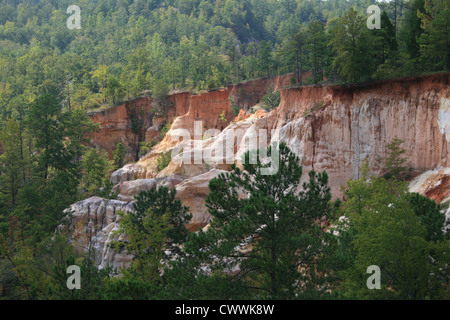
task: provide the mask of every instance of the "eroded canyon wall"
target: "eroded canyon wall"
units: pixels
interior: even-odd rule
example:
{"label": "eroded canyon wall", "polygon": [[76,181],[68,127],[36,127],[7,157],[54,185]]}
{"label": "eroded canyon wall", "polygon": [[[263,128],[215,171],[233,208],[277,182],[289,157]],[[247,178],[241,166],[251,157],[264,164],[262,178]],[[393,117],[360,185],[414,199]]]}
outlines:
{"label": "eroded canyon wall", "polygon": [[[300,157],[305,172],[313,169],[317,171],[326,170],[330,178],[330,185],[335,196],[340,196],[340,186],[350,179],[358,178],[359,168],[367,157],[371,170],[379,173],[381,169],[377,160],[387,155],[387,146],[396,136],[404,141],[402,146],[406,151],[405,155],[413,174],[436,168],[449,167],[449,142],[450,138],[449,111],[450,99],[449,74],[436,74],[417,77],[375,82],[362,85],[344,86],[333,85],[281,88],[281,101],[279,106],[266,115],[252,116],[242,114],[228,123],[228,127],[223,129],[219,127],[216,118],[206,123],[205,128],[219,128],[223,134],[231,130],[268,129],[269,135],[272,129],[279,129],[279,140],[287,143],[292,150]],[[207,118],[209,110],[216,110],[211,102],[196,106],[194,118],[191,111],[175,120],[172,127],[174,131],[181,128],[192,132],[195,120],[202,120]],[[154,172],[151,159],[155,154],[150,154],[137,163],[138,178],[150,178]],[[163,175],[184,171],[184,178],[203,172],[207,169],[199,165],[183,164],[183,168],[169,164],[173,171],[167,170]],[[168,150],[176,145],[168,138],[159,145],[160,149]],[[201,147],[206,150],[213,143],[203,142]],[[215,140],[225,139],[219,135]],[[203,107],[205,112],[197,111]]]}
{"label": "eroded canyon wall", "polygon": [[[148,96],[137,98],[114,107],[91,113],[90,116],[93,121],[99,124],[99,131],[91,135],[91,145],[107,151],[111,157],[117,143],[120,142],[124,144],[127,150],[126,162],[134,162],[138,159],[137,149],[140,142],[148,142],[159,141],[161,127],[167,123],[172,124],[172,129],[181,128],[192,131],[194,121],[202,121],[203,128],[223,130],[234,117],[231,110],[231,103],[243,109],[247,110],[259,102],[262,97],[270,90],[278,90],[289,85],[290,79],[295,75],[288,74],[280,76],[254,80],[239,84],[231,85],[226,88],[195,94],[188,92],[181,92],[173,93],[168,96],[166,106],[158,107],[156,103]],[[224,117],[221,116],[224,111]]]}
{"label": "eroded canyon wall", "polygon": [[[156,159],[163,152],[167,152],[179,145],[180,141],[171,138],[181,129],[193,133],[194,121],[202,121],[204,131],[214,128],[221,132],[213,137],[202,137],[183,142],[192,150],[197,146],[205,154],[213,148],[223,148],[229,135],[240,129],[245,134],[235,141],[234,152],[241,154],[248,146],[244,143],[245,135],[253,129],[278,130],[279,141],[284,141],[299,156],[304,169],[303,180],[311,169],[318,171],[326,170],[329,176],[329,182],[334,198],[342,196],[340,188],[350,179],[358,179],[361,163],[367,158],[372,172],[381,171],[376,158],[386,156],[387,146],[395,137],[402,139],[406,157],[412,169],[412,174],[418,176],[412,188],[440,202],[449,200],[448,183],[450,176],[449,166],[450,130],[450,102],[449,73],[381,81],[358,85],[332,85],[287,87],[290,76],[280,77],[272,79],[273,88],[282,90],[280,106],[267,113],[260,111],[252,115],[242,110],[236,119],[231,113],[231,96],[239,94],[242,108],[258,102],[267,87],[267,79],[257,83],[248,83],[238,86],[196,95],[180,93],[171,96],[167,116],[172,125],[165,138],[136,163],[131,163],[114,173],[111,179],[119,190],[119,199],[114,201],[91,198],[73,205],[75,216],[72,226],[83,220],[85,233],[92,226],[95,233],[92,242],[98,250],[98,265],[111,264],[117,266],[128,259],[120,255],[116,256],[106,247],[113,229],[117,228],[118,219],[115,211],[130,207],[134,196],[142,190],[164,185],[177,188],[177,198],[190,208],[193,218],[188,227],[193,230],[206,226],[210,218],[204,204],[210,179],[229,169],[229,165],[175,163],[174,158],[163,171],[156,170]],[[101,132],[93,139],[93,143],[108,149],[117,138],[125,142],[135,138],[130,132],[127,116],[128,103],[94,116],[101,125]],[[141,106],[151,105],[151,100],[141,100]],[[156,130],[153,123],[149,123],[147,131]],[[225,111],[225,120],[219,117]]]}
{"label": "eroded canyon wall", "polygon": [[358,178],[359,169],[364,159],[368,158],[370,168],[376,172],[379,168],[377,158],[386,156],[388,145],[396,136],[404,141],[402,146],[406,151],[405,156],[413,170],[420,172],[435,168],[449,167],[450,161],[449,157],[450,137],[449,111],[450,100],[449,73],[376,82],[364,85],[344,86],[320,86],[283,89],[281,93],[281,102],[278,108],[261,120],[263,127],[280,129],[280,138],[284,141],[297,153],[306,169],[326,170],[330,177],[330,184],[335,195],[339,194],[339,187],[351,178]]}

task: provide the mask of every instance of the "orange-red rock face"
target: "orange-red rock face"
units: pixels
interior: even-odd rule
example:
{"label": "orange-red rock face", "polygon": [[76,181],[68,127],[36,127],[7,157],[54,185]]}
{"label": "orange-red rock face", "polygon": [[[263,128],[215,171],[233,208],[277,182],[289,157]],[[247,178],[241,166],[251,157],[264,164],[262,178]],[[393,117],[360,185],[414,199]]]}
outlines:
{"label": "orange-red rock face", "polygon": [[388,145],[396,136],[405,142],[401,145],[406,151],[405,155],[411,167],[421,171],[439,167],[448,167],[450,163],[449,154],[449,136],[444,127],[445,116],[448,112],[450,95],[449,74],[439,74],[405,79],[401,79],[356,86],[316,86],[286,89],[282,90],[280,106],[260,121],[269,128],[279,128],[281,140],[285,141],[299,156],[306,170],[313,169],[317,171],[326,170],[330,178],[330,185],[334,195],[340,195],[338,187],[351,178],[358,178],[358,170],[364,159],[368,157],[370,169],[377,170],[377,157],[386,155]]}
{"label": "orange-red rock face", "polygon": [[[157,135],[153,131],[159,131],[159,125],[167,121],[173,123],[178,117],[182,117],[181,122],[190,119],[184,126],[188,129],[192,119],[203,121],[205,126],[212,128],[222,129],[234,118],[231,113],[231,105],[230,98],[235,98],[238,105],[242,108],[255,105],[270,88],[278,90],[289,85],[290,78],[295,77],[294,73],[267,79],[259,79],[236,85],[232,85],[227,88],[194,95],[188,92],[180,92],[169,95],[164,117],[153,117],[150,121],[150,113],[153,108],[153,100],[148,97],[142,97],[90,115],[93,121],[100,124],[100,131],[91,137],[91,144],[108,151],[111,155],[116,143],[120,141],[126,145],[131,159],[138,137],[131,129],[131,124],[133,108],[139,113],[147,117],[144,122],[141,134],[146,137],[141,141],[151,142]],[[226,121],[219,121],[219,116],[225,111]],[[154,126],[156,130],[148,130]]]}
{"label": "orange-red rock face", "polygon": [[176,118],[172,124],[172,129],[184,129],[189,131],[193,136],[194,132],[194,121],[202,121],[201,126],[205,129],[215,129],[222,130],[226,127],[230,120],[234,117],[231,112],[231,104],[229,100],[229,93],[227,89],[222,89],[196,95],[191,95],[190,98],[188,111],[186,114]]}
{"label": "orange-red rock face", "polygon": [[[166,108],[164,117],[156,117],[151,115],[153,102],[149,97],[139,98],[134,100],[100,112],[90,115],[91,119],[100,125],[100,131],[91,135],[91,145],[98,147],[107,151],[111,155],[117,143],[121,142],[127,147],[127,160],[131,162],[137,160],[136,149],[140,141],[151,142],[155,139],[158,139],[161,127],[166,122],[170,122],[173,128],[184,128],[190,131],[193,131],[194,121],[202,121],[202,126],[209,129],[212,128],[222,130],[234,117],[231,112],[231,107],[228,89],[223,89],[196,95],[186,92],[179,93],[168,96],[168,104]],[[139,125],[140,131],[133,130],[133,120],[138,116],[140,121]]]}
{"label": "orange-red rock face", "polygon": [[[270,90],[274,91],[279,90],[282,88],[290,86],[290,82],[291,78],[295,78],[295,73],[290,73],[288,74],[282,75],[271,78],[266,78],[254,80],[239,84],[229,86],[228,89],[230,93],[230,96],[234,104],[240,107],[241,109],[248,110],[259,102],[264,95]],[[305,73],[302,78],[305,79],[310,73]]]}
{"label": "orange-red rock face", "polygon": [[[175,164],[173,160],[163,171],[156,171],[156,160],[159,154],[176,146],[178,142],[171,140],[171,134],[179,129],[187,130],[193,139],[194,121],[202,121],[203,129],[219,129],[221,134],[198,142],[203,152],[223,143],[230,132],[241,130],[246,134],[252,129],[279,129],[279,140],[285,142],[299,157],[304,168],[303,180],[309,170],[327,171],[332,194],[336,197],[341,196],[340,187],[350,179],[358,179],[361,163],[367,158],[372,171],[378,172],[377,158],[386,156],[387,145],[396,137],[404,140],[403,147],[410,166],[418,173],[426,171],[432,172],[419,176],[412,189],[440,202],[449,200],[450,99],[449,73],[383,81],[362,85],[342,86],[308,86],[287,88],[291,75],[284,76],[272,79],[275,88],[281,89],[281,104],[269,113],[260,110],[251,115],[242,110],[237,118],[231,114],[230,95],[239,94],[241,105],[257,103],[265,92],[268,80],[255,81],[202,94],[178,93],[170,96],[166,119],[154,118],[145,131],[146,141],[159,133],[158,125],[168,120],[172,123],[171,129],[163,140],[151,152],[134,164],[130,164],[115,172],[111,180],[118,184],[120,201],[104,200],[93,198],[74,204],[75,216],[88,220],[100,230],[96,235],[98,246],[102,248],[111,236],[111,230],[116,227],[115,211],[130,206],[129,201],[139,192],[159,183],[177,188],[177,198],[192,209],[193,218],[188,228],[193,231],[206,225],[210,217],[203,202],[208,192],[208,181],[223,170],[229,170],[229,165],[189,164]],[[130,126],[130,107],[136,106],[142,110],[150,110],[151,102],[148,98],[142,98],[91,116],[93,120],[101,123],[101,131],[92,138],[93,144],[111,151],[118,140],[130,147],[137,139]],[[100,261],[128,261],[129,257],[116,256],[105,248]],[[234,145],[234,152],[239,153],[243,150]],[[196,146],[192,139],[188,144]],[[97,212],[97,217],[91,212]]]}
{"label": "orange-red rock face", "polygon": [[185,114],[189,111],[189,109],[191,94],[188,92],[183,92],[179,93],[173,94],[168,97],[168,103],[169,107],[167,111],[168,116],[171,123],[174,119]]}
{"label": "orange-red rock face", "polygon": [[[255,125],[259,128],[280,129],[280,139],[284,141],[300,156],[305,169],[326,170],[330,177],[330,184],[334,193],[338,195],[339,186],[349,179],[358,177],[358,168],[367,156],[371,169],[376,170],[376,158],[386,155],[387,145],[396,136],[404,141],[403,146],[410,164],[413,168],[421,171],[439,167],[449,167],[449,127],[448,123],[449,93],[449,74],[441,74],[384,81],[362,85],[344,86],[310,86],[285,88],[293,74],[272,78],[251,81],[224,89],[196,95],[184,92],[171,95],[168,100],[167,118],[156,118],[147,123],[148,127],[142,140],[149,141],[159,136],[159,127],[167,120],[172,123],[171,130],[182,129],[187,130],[193,137],[194,121],[201,121],[203,129],[218,129],[222,131],[231,121],[244,120],[250,116],[242,111],[238,117],[232,116],[230,98],[237,95],[241,104],[250,103],[257,103],[269,85],[281,91],[281,104],[266,116],[261,115]],[[120,140],[128,147],[131,159],[139,137],[131,131],[130,116],[130,108],[134,107],[147,112],[151,109],[151,99],[142,98],[93,115],[92,119],[101,124],[100,132],[93,136],[92,143],[111,153],[116,143]],[[177,143],[166,140],[158,146],[161,151],[171,147]],[[147,170],[145,177],[153,177]]]}
{"label": "orange-red rock face", "polygon": [[[182,92],[169,95],[164,117],[150,116],[153,108],[153,101],[148,97],[142,97],[90,115],[92,120],[100,125],[100,130],[91,136],[91,144],[106,151],[111,155],[117,143],[121,142],[127,147],[127,161],[132,162],[137,160],[136,150],[140,141],[151,142],[159,138],[160,129],[164,123],[169,122],[176,128],[182,128],[192,131],[194,121],[202,121],[202,126],[206,129],[216,129],[223,130],[234,117],[231,112],[231,106],[230,97],[239,107],[247,109],[258,103],[262,96],[270,89],[276,90],[289,85],[290,78],[296,75],[289,74],[267,79],[260,79],[247,82],[242,84],[232,85],[224,89],[194,95],[188,92]],[[138,133],[132,130],[132,119],[137,113],[142,119]],[[221,116],[222,112],[225,112],[225,122]]]}
{"label": "orange-red rock face", "polygon": [[100,126],[99,131],[95,133],[91,136],[91,145],[107,151],[111,157],[117,142],[122,142],[125,146],[127,150],[127,161],[135,161],[136,157],[136,148],[139,142],[145,134],[145,130],[140,130],[137,134],[132,128],[132,120],[135,114],[142,118],[142,127],[152,127],[152,121],[150,116],[152,100],[148,97],[143,97],[105,110],[90,115],[91,119]]}

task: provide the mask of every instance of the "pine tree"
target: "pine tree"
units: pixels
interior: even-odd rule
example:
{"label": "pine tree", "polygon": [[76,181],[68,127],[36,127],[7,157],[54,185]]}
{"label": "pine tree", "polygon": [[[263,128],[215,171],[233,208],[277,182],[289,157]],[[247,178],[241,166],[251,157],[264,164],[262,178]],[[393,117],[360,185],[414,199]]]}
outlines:
{"label": "pine tree", "polygon": [[[279,149],[269,148],[268,153],[279,152],[280,164],[278,172],[272,175],[264,175],[259,171],[266,166],[259,157],[257,164],[249,164],[250,154],[246,153],[243,171],[234,165],[231,172],[210,180],[210,192],[205,203],[213,217],[207,230],[192,234],[186,248],[189,259],[188,264],[198,261],[198,266],[191,265],[185,275],[194,273],[198,283],[214,283],[230,297],[235,290],[237,298],[244,291],[247,298],[293,299],[299,297],[317,297],[326,289],[325,275],[320,276],[321,260],[327,250],[330,235],[322,230],[320,224],[329,212],[330,191],[327,185],[328,177],[326,173],[309,172],[309,181],[303,184],[303,191],[297,192],[302,172],[298,157],[284,144],[280,144]],[[234,290],[226,291],[226,284]],[[211,275],[205,277],[204,269]]]}
{"label": "pine tree", "polygon": [[120,227],[117,233],[122,233],[127,235],[127,241],[113,241],[110,246],[120,251],[126,249],[127,254],[133,255],[131,269],[137,273],[140,279],[150,283],[156,283],[160,282],[160,271],[163,266],[162,262],[166,259],[164,251],[167,240],[167,234],[169,230],[169,226],[170,212],[166,212],[161,215],[155,213],[149,208],[144,214],[140,214],[137,220],[135,213],[121,214]]}
{"label": "pine tree", "polygon": [[261,41],[258,45],[259,54],[258,63],[258,67],[260,74],[260,76],[266,77],[270,77],[271,76],[272,68],[272,61],[271,42],[269,41]]}
{"label": "pine tree", "polygon": [[116,145],[115,149],[113,152],[113,157],[114,165],[115,169],[119,169],[123,167],[124,165],[124,160],[127,152],[125,147],[122,142],[118,142]]}
{"label": "pine tree", "polygon": [[384,177],[387,178],[394,178],[398,180],[404,178],[405,178],[405,174],[409,169],[407,163],[407,159],[401,156],[405,154],[406,150],[402,149],[401,145],[404,141],[396,137],[387,145],[388,152],[386,158],[381,160],[385,170]]}
{"label": "pine tree", "polygon": [[27,123],[32,133],[36,139],[36,148],[40,151],[39,160],[43,174],[44,180],[48,179],[50,167],[61,168],[62,164],[64,161],[64,129],[61,124],[60,118],[61,112],[61,106],[53,95],[43,95],[45,96],[38,97],[31,105],[28,111]]}
{"label": "pine tree", "polygon": [[[188,207],[182,205],[180,200],[175,199],[176,190],[165,187],[140,192],[135,198],[137,200],[133,204],[133,210],[122,215],[120,233],[125,233],[132,238],[127,241],[115,241],[112,245],[115,249],[123,250],[125,249],[137,259],[142,259],[137,262],[142,273],[147,267],[143,264],[150,263],[154,269],[157,263],[160,268],[159,260],[163,259],[168,259],[182,253],[179,246],[186,241],[188,232],[185,226],[192,217]],[[157,260],[148,261],[147,258]],[[153,268],[152,274],[156,274]]]}
{"label": "pine tree", "polygon": [[334,30],[330,43],[337,54],[333,61],[332,66],[337,69],[342,79],[348,82],[357,82],[369,80],[375,70],[375,66],[372,55],[373,51],[373,37],[366,25],[366,21],[363,17],[359,15],[355,9],[352,8],[345,13],[339,21],[337,26]]}
{"label": "pine tree", "polygon": [[151,189],[140,193],[135,197],[136,201],[133,205],[133,212],[131,215],[135,223],[139,223],[140,217],[150,210],[157,216],[161,216],[167,213],[169,214],[169,221],[170,227],[167,233],[168,241],[168,249],[175,253],[179,254],[181,252],[177,246],[186,241],[188,232],[185,226],[190,220],[192,216],[189,211],[188,207],[182,205],[181,201],[175,198],[176,194],[176,190],[161,186],[157,189]]}
{"label": "pine tree", "polygon": [[372,30],[375,38],[375,43],[374,47],[375,51],[374,56],[374,63],[378,74],[383,77],[391,76],[396,70],[397,63],[398,57],[398,47],[396,39],[395,28],[388,16],[384,11],[381,16],[381,29],[376,29]]}
{"label": "pine tree", "polygon": [[10,204],[13,209],[18,205],[18,192],[21,187],[23,187],[24,182],[23,177],[23,168],[30,164],[24,159],[22,155],[25,154],[21,148],[24,148],[20,142],[20,124],[15,121],[15,119],[9,119],[5,127],[0,133],[0,146],[2,146],[3,152],[0,156],[0,192],[8,196],[8,200],[4,202]]}
{"label": "pine tree", "polygon": [[[316,83],[323,80],[323,75],[324,61],[326,52],[327,40],[323,23],[319,21],[314,21],[309,24],[306,31],[306,48],[309,52],[309,61],[312,67],[313,83]],[[320,72],[320,75],[317,73]]]}
{"label": "pine tree", "polygon": [[109,196],[111,186],[108,178],[112,171],[113,167],[112,161],[108,159],[108,155],[106,151],[99,152],[94,148],[89,148],[84,153],[80,165],[83,175],[80,184],[80,189],[87,193],[88,196],[95,195],[102,195]]}
{"label": "pine tree", "polygon": [[406,62],[407,64],[406,68],[409,73],[412,74],[418,70],[424,69],[419,62],[420,52],[420,47],[419,40],[423,30],[421,27],[421,20],[417,12],[424,12],[424,6],[425,0],[415,0],[411,2],[409,10],[406,13],[405,26],[400,34],[400,38],[399,43],[403,42],[405,52],[408,58]]}
{"label": "pine tree", "polygon": [[283,41],[281,49],[278,53],[279,55],[288,57],[288,61],[293,59],[295,65],[296,79],[298,84],[301,85],[302,83],[302,76],[304,69],[303,63],[304,57],[304,48],[306,36],[305,31],[302,25],[298,24],[295,28],[290,29],[289,35]]}
{"label": "pine tree", "polygon": [[421,222],[425,227],[427,232],[425,238],[428,241],[440,241],[444,240],[446,235],[444,226],[448,225],[450,223],[446,219],[445,214],[440,211],[440,205],[433,200],[422,195],[418,193],[409,193],[407,198],[414,209],[416,214],[420,218]]}
{"label": "pine tree", "polygon": [[27,114],[26,122],[31,133],[35,138],[35,152],[38,164],[31,180],[21,190],[21,208],[18,212],[19,219],[26,227],[28,233],[36,237],[37,242],[47,232],[53,231],[65,215],[64,211],[70,204],[79,200],[78,188],[81,176],[80,161],[88,135],[97,127],[82,110],[62,111],[61,105],[53,95],[45,95],[38,98],[31,104]]}
{"label": "pine tree", "polygon": [[420,37],[420,50],[424,58],[423,61],[428,64],[431,70],[441,70],[450,71],[450,65],[450,0],[426,0],[424,5],[425,13],[418,12],[418,14],[422,21],[422,27],[424,32]]}
{"label": "pine tree", "polygon": [[[421,200],[408,193],[406,183],[402,181],[388,180],[382,177],[375,177],[368,174],[367,162],[365,162],[360,179],[347,181],[346,200],[342,206],[342,212],[343,217],[339,237],[352,244],[346,248],[348,256],[354,259],[349,268],[341,274],[343,281],[342,292],[345,298],[372,299],[426,299],[440,296],[448,284],[449,276],[444,270],[448,260],[449,246],[448,241],[429,241],[437,228],[443,228],[442,214],[438,214],[429,208],[425,209]],[[370,275],[366,273],[367,268],[373,264],[380,268],[381,277],[380,290],[369,290],[366,283]]]}

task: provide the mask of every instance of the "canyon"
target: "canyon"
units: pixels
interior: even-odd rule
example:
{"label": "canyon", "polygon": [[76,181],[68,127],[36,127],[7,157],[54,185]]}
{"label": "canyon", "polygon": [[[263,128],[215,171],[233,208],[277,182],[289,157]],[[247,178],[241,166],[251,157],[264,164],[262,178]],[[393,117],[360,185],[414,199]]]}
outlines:
{"label": "canyon", "polygon": [[[126,266],[131,260],[130,256],[113,252],[108,245],[112,240],[122,236],[115,234],[120,220],[118,213],[132,210],[133,197],[143,190],[165,186],[177,189],[176,198],[190,208],[193,218],[187,227],[191,232],[206,227],[211,217],[206,209],[204,200],[209,191],[208,184],[211,179],[229,170],[231,163],[227,161],[180,162],[180,157],[197,153],[210,155],[224,148],[231,135],[235,163],[243,153],[252,147],[248,144],[252,132],[265,132],[267,142],[284,142],[297,154],[303,167],[303,179],[307,178],[308,170],[325,171],[329,174],[329,184],[334,199],[344,196],[341,189],[349,179],[358,179],[360,166],[366,158],[373,174],[383,174],[378,158],[387,156],[387,145],[396,137],[401,139],[410,170],[410,191],[421,193],[439,203],[450,201],[450,100],[449,73],[445,73],[378,81],[356,85],[331,85],[289,86],[292,74],[251,81],[204,93],[177,92],[168,96],[165,112],[155,113],[155,102],[149,97],[142,97],[90,115],[93,121],[99,123],[101,129],[91,137],[91,145],[108,151],[111,156],[117,142],[122,142],[127,150],[126,165],[113,173],[110,178],[118,192],[118,198],[114,200],[92,197],[74,204],[66,211],[72,215],[71,225],[74,230],[74,239],[84,248],[95,248],[96,264],[102,268],[110,265],[115,267]],[[269,111],[259,108],[261,99],[267,92],[278,90],[281,94],[280,105]],[[176,149],[181,150],[162,171],[158,167],[158,157]],[[139,158],[139,145],[143,142],[155,144],[148,153]],[[162,125],[169,123],[170,127],[165,136],[161,136]],[[237,116],[232,113],[233,107],[241,109]],[[179,140],[188,134],[189,138]]]}

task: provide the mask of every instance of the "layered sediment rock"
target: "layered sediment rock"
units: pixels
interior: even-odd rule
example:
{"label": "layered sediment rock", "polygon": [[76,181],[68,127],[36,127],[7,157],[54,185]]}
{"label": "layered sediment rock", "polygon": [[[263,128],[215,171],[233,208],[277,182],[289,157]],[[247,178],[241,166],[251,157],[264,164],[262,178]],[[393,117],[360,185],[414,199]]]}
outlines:
{"label": "layered sediment rock", "polygon": [[402,146],[406,151],[405,156],[413,170],[422,171],[450,166],[449,154],[450,144],[448,124],[449,101],[450,97],[449,74],[442,74],[410,78],[400,79],[355,86],[322,86],[282,89],[280,106],[260,121],[264,127],[280,129],[280,140],[285,141],[299,156],[306,170],[313,169],[317,171],[326,170],[330,178],[330,185],[335,196],[340,196],[339,187],[352,178],[358,178],[359,169],[364,159],[368,159],[370,168],[376,173],[379,169],[376,158],[387,156],[387,146],[396,136],[404,141]]}
{"label": "layered sediment rock", "polygon": [[180,200],[182,204],[189,207],[191,211],[195,213],[187,228],[191,231],[195,231],[208,224],[210,216],[206,209],[204,201],[209,192],[208,184],[211,179],[226,171],[213,169],[190,179],[186,179],[182,181],[172,177],[156,179],[141,179],[129,181],[123,181],[116,186],[120,192],[117,200],[110,200],[97,197],[93,197],[77,202],[66,210],[71,222],[69,227],[73,232],[74,245],[83,250],[93,250],[96,265],[103,268],[109,265],[117,268],[129,266],[132,256],[122,253],[118,253],[109,247],[112,240],[123,239],[123,235],[118,234],[120,218],[119,212],[126,213],[133,210],[134,197],[142,191],[163,186],[176,189],[176,199]]}
{"label": "layered sediment rock", "polygon": [[74,246],[86,251],[90,250],[93,254],[96,265],[103,267],[110,266],[118,268],[129,266],[132,257],[124,253],[120,253],[116,252],[109,247],[109,243],[113,240],[122,239],[123,235],[115,234],[119,227],[118,223],[120,220],[119,212],[129,212],[132,208],[132,203],[116,200],[109,200],[98,197],[92,197],[76,203],[66,210],[66,212],[71,221],[70,227],[73,232],[73,236]]}
{"label": "layered sediment rock", "polygon": [[[449,73],[383,81],[351,86],[335,85],[311,86],[284,88],[288,83],[288,76],[272,80],[271,84],[281,91],[281,104],[268,113],[260,111],[252,115],[242,110],[237,117],[232,116],[230,97],[240,94],[240,105],[246,108],[258,102],[267,87],[267,79],[199,95],[180,93],[168,97],[172,103],[167,111],[172,125],[164,139],[136,163],[129,164],[114,173],[111,178],[120,190],[119,199],[115,201],[90,198],[71,207],[76,212],[74,221],[84,221],[98,226],[93,242],[101,254],[100,264],[126,262],[125,256],[115,256],[106,246],[117,223],[114,212],[130,207],[133,198],[139,191],[163,185],[176,188],[177,198],[190,208],[193,218],[188,227],[192,231],[205,226],[210,218],[203,202],[208,193],[208,181],[220,173],[228,170],[245,151],[252,148],[252,134],[267,133],[266,140],[276,139],[283,141],[298,155],[304,168],[304,179],[308,170],[327,171],[332,194],[335,198],[341,196],[340,187],[350,179],[358,179],[361,163],[367,158],[372,172],[379,172],[378,158],[386,156],[388,144],[396,137],[403,140],[402,148],[406,150],[405,156],[414,173],[418,174],[435,169],[429,177],[417,180],[411,188],[439,202],[449,200],[450,98]],[[101,122],[101,134],[94,139],[99,146],[108,145],[116,139],[135,139],[129,134],[126,122],[126,106],[122,105],[95,118]],[[177,148],[179,152],[164,170],[157,170],[157,159],[163,153],[171,152]],[[195,135],[196,121],[201,122],[200,134]],[[195,154],[201,154],[200,161],[194,162]],[[227,162],[227,157],[230,146],[232,159]],[[179,161],[186,154],[191,161]],[[102,136],[111,135],[103,141]]]}
{"label": "layered sediment rock", "polygon": [[[278,130],[278,139],[285,142],[300,158],[305,172],[313,169],[317,171],[326,170],[330,178],[329,184],[335,196],[340,196],[340,186],[352,178],[358,178],[359,168],[366,157],[373,172],[378,172],[380,168],[377,160],[386,156],[388,150],[387,145],[396,137],[402,139],[409,165],[417,172],[449,166],[450,129],[448,124],[450,100],[449,75],[443,74],[401,79],[355,86],[313,86],[281,89],[281,104],[265,116],[249,115],[242,111],[219,135],[201,142],[193,134],[194,125],[192,117],[188,122],[185,115],[177,119],[165,139],[154,152],[141,159],[135,166],[139,172],[138,178],[151,178],[155,173],[155,161],[161,150],[172,150],[177,144],[177,130],[187,130],[190,135],[190,151],[200,147],[204,152],[218,144],[225,144],[224,140],[230,132],[253,130],[267,130],[267,135],[271,135],[273,130]],[[163,175],[177,172],[186,178],[208,171],[203,162],[195,165],[191,162],[178,165],[171,163]],[[235,140],[235,146],[239,144],[241,140]]]}
{"label": "layered sediment rock", "polygon": [[159,139],[161,127],[166,123],[172,124],[172,129],[182,128],[193,131],[193,121],[201,121],[204,128],[215,128],[221,130],[225,128],[234,117],[231,111],[231,100],[237,106],[246,110],[253,106],[270,90],[278,90],[283,87],[288,86],[294,74],[288,74],[271,78],[255,80],[221,89],[199,94],[193,94],[189,92],[177,92],[169,95],[162,115],[157,111],[161,108],[149,97],[143,97],[132,100],[111,108],[90,114],[91,119],[100,125],[99,131],[91,136],[91,145],[107,151],[111,156],[117,143],[121,142],[126,146],[127,152],[126,160],[133,162],[138,159],[137,149],[140,142],[153,142]]}

